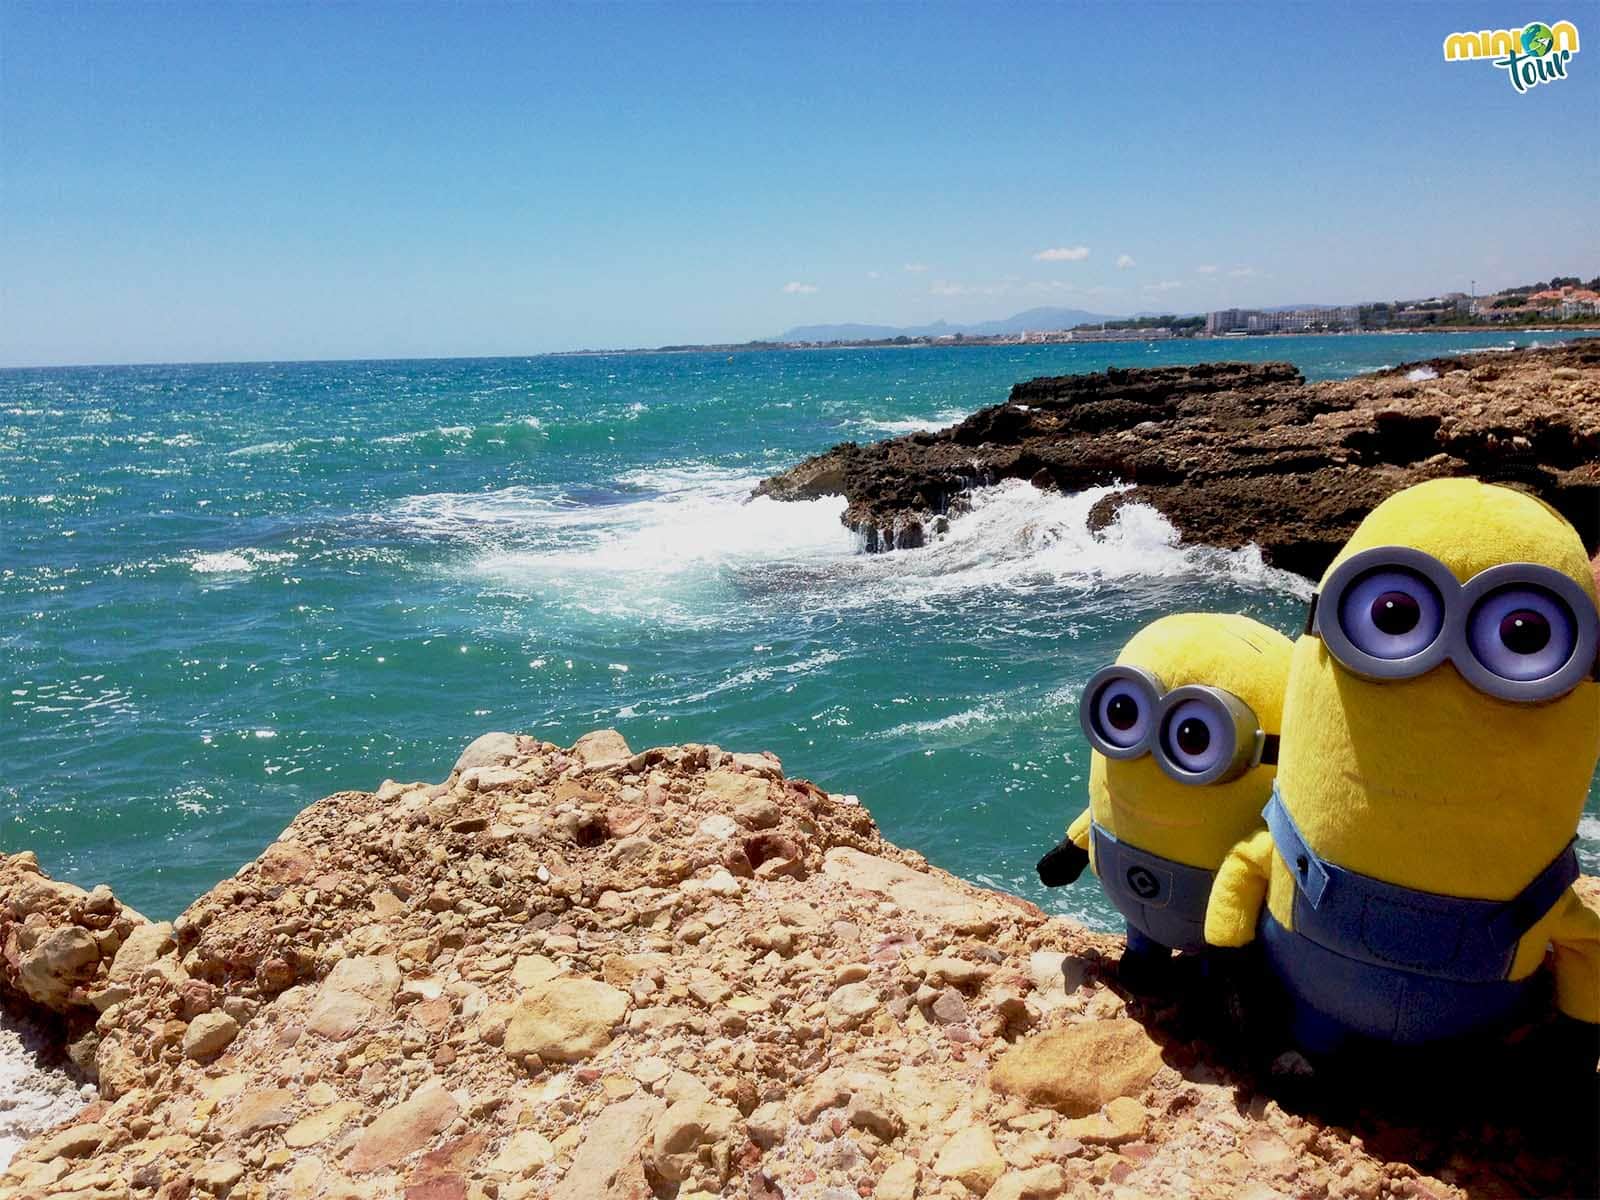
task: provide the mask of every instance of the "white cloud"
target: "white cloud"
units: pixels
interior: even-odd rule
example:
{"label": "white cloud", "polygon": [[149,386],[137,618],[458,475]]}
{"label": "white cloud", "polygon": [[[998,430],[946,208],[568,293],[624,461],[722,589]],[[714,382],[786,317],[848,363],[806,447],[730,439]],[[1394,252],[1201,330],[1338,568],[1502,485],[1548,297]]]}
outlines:
{"label": "white cloud", "polygon": [[875,270],[873,270],[866,273],[868,280],[876,280],[881,277],[880,272]]}
{"label": "white cloud", "polygon": [[1240,267],[1232,269],[1227,273],[1234,278],[1250,277],[1256,275],[1257,271],[1251,267]]}
{"label": "white cloud", "polygon": [[1070,282],[1058,280],[1050,281],[1032,281],[1026,284],[1024,290],[1031,292],[1075,292],[1079,290],[1078,286]]}
{"label": "white cloud", "polygon": [[1118,269],[1128,269],[1132,268],[1136,265],[1134,258],[1130,255],[1125,253],[1118,256],[1115,264]]}
{"label": "white cloud", "polygon": [[937,296],[998,295],[1011,290],[1012,285],[1004,282],[992,283],[960,283],[940,280],[934,283],[930,289],[930,293]]}
{"label": "white cloud", "polygon": [[1082,261],[1090,255],[1089,247],[1081,246],[1048,248],[1035,253],[1032,257],[1037,261],[1053,262],[1058,261]]}
{"label": "white cloud", "polygon": [[905,264],[903,269],[907,272],[916,273],[926,272],[930,269],[929,265],[918,262]]}
{"label": "white cloud", "polygon": [[782,291],[787,294],[796,295],[807,295],[815,293],[819,290],[817,285],[798,281],[790,281],[783,286]]}
{"label": "white cloud", "polygon": [[1195,267],[1196,273],[1209,275],[1217,273],[1219,269],[1218,265],[1210,264]]}
{"label": "white cloud", "polygon": [[1172,280],[1168,280],[1144,285],[1145,290],[1152,291],[1163,292],[1181,288],[1185,285],[1180,281]]}

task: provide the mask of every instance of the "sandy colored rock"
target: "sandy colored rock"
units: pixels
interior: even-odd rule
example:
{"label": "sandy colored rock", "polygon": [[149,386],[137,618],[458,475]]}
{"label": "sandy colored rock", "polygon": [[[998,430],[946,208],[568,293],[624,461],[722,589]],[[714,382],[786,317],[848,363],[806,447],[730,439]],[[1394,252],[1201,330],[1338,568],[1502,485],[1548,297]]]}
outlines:
{"label": "sandy colored rock", "polygon": [[1105,1021],[1083,1021],[1025,1038],[1001,1054],[991,1073],[991,1085],[998,1091],[1054,1108],[1070,1116],[1087,1116],[1117,1097],[1138,1095],[1162,1066],[1161,1050],[1138,1023],[1123,1017]]}
{"label": "sandy colored rock", "polygon": [[549,1140],[535,1130],[523,1130],[512,1135],[501,1149],[489,1161],[487,1165],[490,1170],[521,1177],[529,1175],[550,1163],[555,1157],[555,1151]]}
{"label": "sandy colored rock", "polygon": [[183,1038],[183,1050],[186,1056],[192,1059],[203,1061],[214,1056],[230,1045],[239,1032],[239,1024],[234,1018],[223,1012],[200,1013],[190,1024]]}
{"label": "sandy colored rock", "polygon": [[428,1083],[410,1098],[379,1115],[358,1138],[344,1164],[349,1171],[357,1174],[394,1166],[402,1159],[425,1145],[457,1115],[458,1107],[455,1098],[441,1086]]}
{"label": "sandy colored rock", "polygon": [[914,1200],[920,1176],[920,1166],[914,1158],[904,1156],[890,1164],[876,1182],[873,1194],[875,1200]]}
{"label": "sandy colored rock", "polygon": [[575,754],[586,766],[627,759],[633,754],[623,736],[614,729],[603,729],[591,732],[578,739],[573,748]]}
{"label": "sandy colored rock", "polygon": [[651,1124],[666,1106],[648,1095],[610,1104],[593,1122],[571,1167],[551,1194],[551,1200],[649,1200],[653,1191],[645,1176],[642,1153],[649,1144]]}
{"label": "sandy colored rock", "polygon": [[1102,1111],[1083,1117],[1071,1119],[1062,1123],[1059,1130],[1060,1136],[1075,1139],[1089,1145],[1117,1145],[1143,1137],[1148,1128],[1150,1113],[1140,1102],[1127,1096],[1119,1096],[1110,1100]]}
{"label": "sandy colored rock", "polygon": [[[469,791],[463,775],[332,795],[301,812],[268,851],[196,900],[165,932],[148,931],[103,888],[91,893],[45,879],[31,855],[0,856],[0,994],[19,1004],[18,962],[55,929],[79,928],[93,939],[48,1026],[98,1071],[102,1101],[26,1146],[0,1182],[0,1200],[69,1196],[76,1200],[592,1200],[860,1198],[891,1200],[1319,1196],[1332,1200],[1600,1193],[1589,1143],[1535,1138],[1529,1113],[1542,1083],[1493,1081],[1516,1100],[1419,1118],[1382,1108],[1289,1112],[1232,1065],[1257,1052],[1272,1062],[1271,1021],[1244,1019],[1226,1046],[1199,1039],[1190,991],[1127,997],[1115,973],[1121,942],[961,881],[883,840],[867,811],[847,795],[784,776],[775,760],[692,743],[587,763],[574,750],[518,735],[514,756],[468,768],[505,785]],[[182,1048],[217,1013],[241,1026],[220,1056],[196,1062]],[[771,808],[746,821],[743,779],[760,782]],[[771,852],[794,864],[789,874],[762,874]]]}
{"label": "sandy colored rock", "polygon": [[1053,1200],[1067,1190],[1068,1180],[1066,1173],[1060,1165],[1052,1163],[1021,1171],[1009,1171],[996,1182],[985,1195],[984,1200]]}
{"label": "sandy colored rock", "polygon": [[1006,1168],[1005,1162],[998,1152],[992,1132],[986,1125],[974,1124],[963,1129],[948,1140],[940,1151],[933,1165],[934,1172],[941,1177],[957,1180],[973,1191],[982,1194],[994,1185]]}
{"label": "sandy colored rock", "polygon": [[675,1182],[687,1180],[698,1162],[704,1161],[716,1170],[719,1180],[727,1174],[728,1149],[726,1145],[738,1122],[738,1113],[730,1106],[689,1097],[671,1104],[655,1123],[652,1142],[652,1166],[662,1178]]}
{"label": "sandy colored rock", "polygon": [[984,931],[991,928],[1000,914],[994,904],[927,873],[916,871],[897,863],[842,846],[828,852],[825,861],[825,872],[855,888],[885,895],[903,907],[936,917],[963,931]]}
{"label": "sandy colored rock", "polygon": [[500,766],[518,755],[518,742],[515,735],[502,732],[491,732],[480,736],[466,747],[454,765],[453,771],[458,774],[475,768]]}
{"label": "sandy colored rock", "polygon": [[519,998],[505,1031],[504,1050],[511,1055],[536,1054],[548,1062],[575,1062],[590,1057],[610,1042],[613,1029],[624,1018],[630,1002],[626,993],[597,980],[574,977],[554,977],[525,990]]}

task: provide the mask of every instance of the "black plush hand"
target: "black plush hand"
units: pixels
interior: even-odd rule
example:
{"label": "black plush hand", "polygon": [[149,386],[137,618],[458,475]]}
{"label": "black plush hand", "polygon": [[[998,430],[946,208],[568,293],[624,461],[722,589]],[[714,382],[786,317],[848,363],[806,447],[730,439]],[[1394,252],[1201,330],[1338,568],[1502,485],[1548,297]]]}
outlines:
{"label": "black plush hand", "polygon": [[1063,839],[1060,843],[1045,854],[1038,862],[1036,868],[1041,882],[1048,887],[1064,886],[1075,882],[1089,863],[1089,854],[1069,839]]}

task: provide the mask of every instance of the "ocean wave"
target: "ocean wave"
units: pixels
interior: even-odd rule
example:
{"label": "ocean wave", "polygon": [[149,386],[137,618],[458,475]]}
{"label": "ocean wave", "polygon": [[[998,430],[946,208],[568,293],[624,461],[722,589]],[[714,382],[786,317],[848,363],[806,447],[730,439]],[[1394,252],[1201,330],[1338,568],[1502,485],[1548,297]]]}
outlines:
{"label": "ocean wave", "polygon": [[218,574],[249,574],[263,567],[291,565],[297,561],[298,555],[291,551],[273,551],[250,548],[208,552],[194,551],[183,560],[195,574],[209,575]]}
{"label": "ocean wave", "polygon": [[846,422],[846,426],[864,431],[898,436],[910,433],[940,431],[965,419],[971,413],[965,409],[949,409],[924,418],[883,419],[875,418],[860,418]]}
{"label": "ocean wave", "polygon": [[862,557],[855,568],[862,600],[922,603],[973,591],[1024,593],[1049,587],[1091,591],[1105,582],[1143,578],[1224,580],[1254,589],[1284,592],[1308,599],[1311,585],[1299,577],[1267,565],[1256,547],[1227,551],[1183,543],[1175,527],[1148,504],[1124,504],[1107,527],[1091,532],[1088,514],[1103,497],[1122,489],[1106,486],[1068,494],[1042,491],[1023,481],[1009,481],[972,493],[971,511],[950,521],[949,530],[922,548]]}
{"label": "ocean wave", "polygon": [[974,592],[1023,594],[1045,589],[1094,592],[1107,582],[1136,579],[1226,581],[1242,587],[1308,598],[1308,582],[1267,565],[1256,547],[1227,551],[1185,544],[1169,521],[1148,505],[1125,504],[1107,527],[1091,532],[1088,514],[1112,486],[1070,494],[1044,492],[1023,481],[1010,481],[972,493],[971,507],[925,547],[871,555],[859,553],[855,537],[839,522],[845,503],[839,496],[791,503],[749,497],[755,478],[717,465],[693,463],[630,472],[581,499],[556,490],[515,487],[483,493],[432,493],[403,500],[382,518],[410,535],[456,543],[472,555],[459,566],[509,596],[565,596],[587,613],[713,622],[727,618],[731,606],[773,602],[835,612],[879,605],[927,607]]}

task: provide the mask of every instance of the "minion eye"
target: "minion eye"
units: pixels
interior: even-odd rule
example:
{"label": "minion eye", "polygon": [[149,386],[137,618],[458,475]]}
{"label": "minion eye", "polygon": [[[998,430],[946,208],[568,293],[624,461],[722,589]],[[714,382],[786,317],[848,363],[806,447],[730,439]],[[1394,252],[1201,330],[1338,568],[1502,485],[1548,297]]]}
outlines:
{"label": "minion eye", "polygon": [[1437,588],[1421,574],[1403,567],[1379,568],[1360,577],[1345,592],[1340,603],[1338,617],[1343,632],[1357,649],[1378,659],[1401,660],[1419,654],[1433,644],[1443,631],[1445,607]]}
{"label": "minion eye", "polygon": [[1111,745],[1121,748],[1133,747],[1147,734],[1150,717],[1145,700],[1134,686],[1124,679],[1114,679],[1101,688],[1094,700],[1093,707],[1096,731]]}
{"label": "minion eye", "polygon": [[1577,624],[1575,615],[1559,596],[1536,586],[1508,586],[1489,593],[1473,609],[1468,619],[1467,642],[1473,657],[1495,676],[1514,681],[1538,681],[1556,673],[1571,660],[1577,646]]}
{"label": "minion eye", "polygon": [[1198,775],[1214,770],[1232,757],[1234,750],[1234,739],[1231,724],[1225,726],[1219,713],[1210,705],[1201,700],[1192,699],[1175,706],[1164,722],[1162,732],[1162,746],[1168,758],[1183,771]]}

